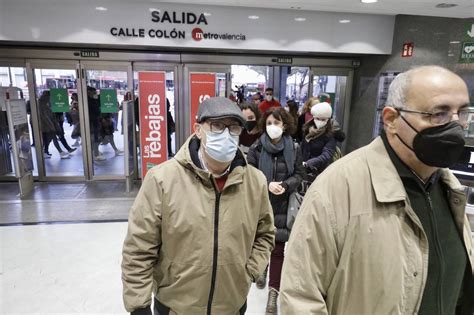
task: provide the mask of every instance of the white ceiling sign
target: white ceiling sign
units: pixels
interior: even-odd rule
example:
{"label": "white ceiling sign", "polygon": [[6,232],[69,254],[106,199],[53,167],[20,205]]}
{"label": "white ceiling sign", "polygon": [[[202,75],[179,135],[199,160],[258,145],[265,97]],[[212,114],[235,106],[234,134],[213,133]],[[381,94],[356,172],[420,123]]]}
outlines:
{"label": "white ceiling sign", "polygon": [[[10,41],[59,43],[115,45],[132,46],[154,46],[182,48],[199,48],[272,51],[374,54],[391,54],[395,16],[305,11],[300,11],[296,14],[290,10],[263,9],[159,3],[129,2],[106,0],[101,1],[45,0],[3,0],[0,4],[0,40]],[[350,23],[340,23],[341,20],[350,20]]]}

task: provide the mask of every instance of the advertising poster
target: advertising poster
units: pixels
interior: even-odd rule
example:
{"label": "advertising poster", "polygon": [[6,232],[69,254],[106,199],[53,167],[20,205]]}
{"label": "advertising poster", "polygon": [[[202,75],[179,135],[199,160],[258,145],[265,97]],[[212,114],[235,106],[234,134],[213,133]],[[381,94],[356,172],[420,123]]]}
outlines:
{"label": "advertising poster", "polygon": [[14,153],[15,169],[16,177],[21,178],[33,170],[33,162],[31,148],[30,137],[27,118],[26,107],[26,102],[22,99],[17,100],[9,100],[7,109],[9,122],[11,141],[15,146],[11,148]]}
{"label": "advertising poster", "polygon": [[138,79],[139,99],[140,143],[142,180],[145,176],[147,171],[154,166],[159,164],[167,160],[167,124],[166,119],[167,115],[166,100],[165,72],[138,72]]}
{"label": "advertising poster", "polygon": [[215,73],[190,73],[190,91],[191,111],[190,120],[191,128],[191,132],[194,132],[194,124],[196,123],[196,119],[199,105],[202,101],[208,98],[216,96],[216,77]]}

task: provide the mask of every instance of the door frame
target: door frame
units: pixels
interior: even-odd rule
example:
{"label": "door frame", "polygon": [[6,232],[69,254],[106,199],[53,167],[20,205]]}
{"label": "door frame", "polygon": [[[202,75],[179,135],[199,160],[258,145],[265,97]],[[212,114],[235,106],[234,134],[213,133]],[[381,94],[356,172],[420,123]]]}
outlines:
{"label": "door frame", "polygon": [[180,114],[180,121],[187,122],[178,127],[180,130],[180,136],[177,140],[177,146],[180,146],[184,144],[189,135],[193,133],[193,130],[190,130],[189,123],[191,120],[190,85],[190,73],[226,73],[226,87],[225,92],[227,98],[230,94],[231,90],[231,64],[183,64],[183,83],[185,83],[180,86],[184,87],[182,91],[182,98],[184,106],[181,108],[183,109]]}
{"label": "door frame", "polygon": [[[351,104],[354,73],[354,68],[342,68],[322,67],[310,66],[309,91],[309,95],[313,96],[313,82],[314,76],[318,75],[339,76],[346,76],[346,87],[344,95],[344,101],[343,105],[344,107],[342,113],[343,118],[341,122],[343,132],[347,135],[349,129]],[[345,152],[347,141],[345,141],[340,145],[342,146],[341,150]]]}
{"label": "door frame", "polygon": [[[87,93],[87,85],[86,70],[125,71],[127,74],[127,92],[133,93],[133,79],[132,62],[108,61],[85,61],[81,60],[78,65],[78,69],[80,76],[80,84],[81,88],[80,92],[82,97],[84,109],[83,114],[81,117],[81,134],[87,134],[86,141],[86,145],[83,151],[83,159],[86,163],[85,172],[86,170],[86,179],[91,181],[98,180],[109,180],[124,179],[126,178],[125,171],[126,163],[125,161],[128,157],[128,152],[124,152],[124,162],[123,169],[124,171],[122,175],[94,175],[94,163],[92,150],[91,131],[89,120],[88,100]],[[125,139],[127,135],[123,134]]]}
{"label": "door frame", "polygon": [[[81,97],[79,93],[80,89],[79,76],[80,74],[78,69],[79,65],[79,60],[55,60],[33,59],[27,59],[25,63],[26,65],[27,78],[30,100],[33,132],[38,171],[38,181],[64,181],[65,179],[68,181],[83,181],[87,178],[86,169],[86,162],[83,158],[83,162],[84,176],[50,176],[46,174],[43,154],[41,154],[41,149],[43,144],[43,140],[40,131],[39,108],[38,109],[36,90],[36,81],[34,69],[55,69],[74,70],[76,75],[76,88],[78,92],[78,103],[82,102]],[[81,120],[81,133],[83,128],[83,123]],[[38,152],[38,148],[40,148],[40,152]],[[80,115],[81,118],[84,115]]]}

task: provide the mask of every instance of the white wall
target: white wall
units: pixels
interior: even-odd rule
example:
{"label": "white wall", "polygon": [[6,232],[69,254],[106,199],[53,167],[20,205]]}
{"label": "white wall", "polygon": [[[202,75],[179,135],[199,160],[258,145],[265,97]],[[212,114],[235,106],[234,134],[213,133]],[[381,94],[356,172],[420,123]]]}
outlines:
{"label": "white wall", "polygon": [[[209,6],[181,5],[157,2],[105,0],[101,1],[49,0],[0,0],[0,41],[21,41],[34,42],[127,45],[202,48],[311,52],[342,53],[391,54],[394,27],[394,16],[266,9]],[[197,14],[210,13],[206,18],[209,25],[197,25],[158,23],[152,22],[150,8],[161,10],[161,17],[165,11],[190,12]],[[198,42],[192,38],[191,33],[196,26],[205,32],[239,34],[244,34],[247,40],[204,39]],[[110,34],[110,29],[114,27],[145,28],[145,38],[115,37]],[[185,32],[185,39],[150,38],[147,33],[151,29],[167,30],[168,34],[174,29]],[[342,19],[350,19],[352,23],[344,24],[338,23]],[[303,22],[294,21],[295,17],[303,17],[307,20]],[[97,6],[106,7],[107,11],[96,11]],[[256,15],[260,18],[256,20],[248,19],[249,15]]]}

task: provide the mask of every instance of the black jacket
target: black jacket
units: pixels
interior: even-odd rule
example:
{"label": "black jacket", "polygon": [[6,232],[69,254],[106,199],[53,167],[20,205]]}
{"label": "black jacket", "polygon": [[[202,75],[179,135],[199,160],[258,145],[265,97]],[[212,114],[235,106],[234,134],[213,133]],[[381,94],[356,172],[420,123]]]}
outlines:
{"label": "black jacket", "polygon": [[336,149],[336,140],[334,136],[331,132],[327,132],[308,142],[304,137],[302,141],[301,146],[303,161],[307,164],[309,169],[311,169],[314,175],[320,174],[331,162]]}
{"label": "black jacket", "polygon": [[[277,182],[282,181],[282,185],[285,189],[285,193],[279,195],[275,195],[269,192],[270,201],[273,209],[275,226],[277,229],[275,239],[278,242],[286,242],[289,238],[290,232],[287,228],[287,211],[289,195],[296,190],[301,183],[302,180],[306,175],[302,162],[302,157],[300,148],[296,146],[296,154],[294,170],[293,174],[288,174],[287,166],[284,159],[283,152],[281,152],[273,156],[273,161],[274,175],[274,179],[272,180]],[[260,156],[262,151],[262,145],[259,138],[250,148],[247,155],[247,160],[249,164],[258,168]]]}

